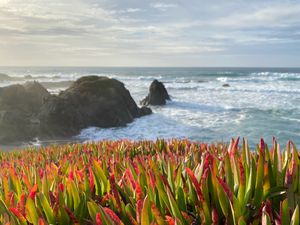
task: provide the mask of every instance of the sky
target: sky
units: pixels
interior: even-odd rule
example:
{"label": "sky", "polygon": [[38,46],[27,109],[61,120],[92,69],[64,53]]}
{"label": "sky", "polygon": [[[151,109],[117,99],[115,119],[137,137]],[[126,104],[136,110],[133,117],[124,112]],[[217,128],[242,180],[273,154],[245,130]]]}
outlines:
{"label": "sky", "polygon": [[0,0],[0,66],[149,66],[170,67],[174,66],[193,67],[233,66],[246,67],[300,67],[300,0],[290,0],[185,0],[175,0],[171,1],[163,0]]}

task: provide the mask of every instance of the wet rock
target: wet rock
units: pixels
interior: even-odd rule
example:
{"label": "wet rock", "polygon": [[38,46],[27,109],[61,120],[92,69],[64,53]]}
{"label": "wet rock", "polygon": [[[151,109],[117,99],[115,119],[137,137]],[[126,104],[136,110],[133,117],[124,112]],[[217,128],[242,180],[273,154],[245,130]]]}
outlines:
{"label": "wet rock", "polygon": [[153,105],[164,105],[166,104],[166,100],[170,100],[170,97],[165,87],[162,82],[157,81],[159,80],[154,80],[151,84],[149,88],[149,94],[140,102],[142,106]]}

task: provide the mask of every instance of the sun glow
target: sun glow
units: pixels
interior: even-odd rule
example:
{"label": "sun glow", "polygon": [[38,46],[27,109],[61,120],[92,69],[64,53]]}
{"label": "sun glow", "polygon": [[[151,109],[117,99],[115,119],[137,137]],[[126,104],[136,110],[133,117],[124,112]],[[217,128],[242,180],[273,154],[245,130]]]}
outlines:
{"label": "sun glow", "polygon": [[0,6],[3,5],[4,5],[8,4],[10,0],[0,0]]}

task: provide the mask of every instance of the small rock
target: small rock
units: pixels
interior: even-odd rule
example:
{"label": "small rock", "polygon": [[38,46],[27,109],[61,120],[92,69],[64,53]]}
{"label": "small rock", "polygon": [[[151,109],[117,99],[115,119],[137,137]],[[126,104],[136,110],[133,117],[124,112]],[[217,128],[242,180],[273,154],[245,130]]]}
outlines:
{"label": "small rock", "polygon": [[153,111],[149,108],[144,106],[140,108],[140,114],[139,112],[140,116],[150,115],[152,112]]}
{"label": "small rock", "polygon": [[151,84],[149,90],[149,94],[139,103],[144,106],[151,105],[164,105],[166,104],[166,100],[170,100],[170,97],[165,87],[162,82],[157,81],[159,80],[154,80]]}

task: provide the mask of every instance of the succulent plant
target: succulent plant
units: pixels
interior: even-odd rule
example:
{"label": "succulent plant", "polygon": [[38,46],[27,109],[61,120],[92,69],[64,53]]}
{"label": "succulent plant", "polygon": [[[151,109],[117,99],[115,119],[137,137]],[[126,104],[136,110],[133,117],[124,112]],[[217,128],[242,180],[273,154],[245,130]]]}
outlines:
{"label": "succulent plant", "polygon": [[165,140],[133,142],[126,140],[44,147],[39,149],[30,148],[22,151],[0,153],[0,224],[34,224],[35,225],[52,224],[78,224],[117,225],[126,224],[156,225],[221,224],[232,224],[236,225],[249,224],[299,224],[300,180],[300,171],[299,152],[291,141],[282,151],[274,138],[270,149],[262,139],[255,150],[250,150],[245,139],[239,146],[239,137],[228,144],[220,143],[207,144],[185,140]]}

